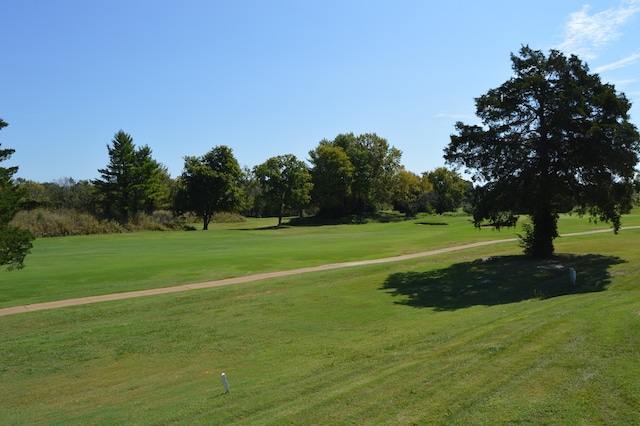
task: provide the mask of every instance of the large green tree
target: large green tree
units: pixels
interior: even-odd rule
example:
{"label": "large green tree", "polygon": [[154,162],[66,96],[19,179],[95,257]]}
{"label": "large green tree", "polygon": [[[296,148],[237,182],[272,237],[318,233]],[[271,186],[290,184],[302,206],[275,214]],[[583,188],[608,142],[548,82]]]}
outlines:
{"label": "large green tree", "polygon": [[105,214],[109,217],[125,222],[134,219],[137,213],[144,212],[151,213],[161,201],[169,196],[167,169],[151,157],[151,149],[147,146],[136,148],[130,135],[121,130],[114,135],[111,146],[107,145],[109,160],[107,167],[99,170],[101,178],[93,181],[96,190],[101,198],[100,203]]}
{"label": "large green tree", "polygon": [[[20,202],[24,195],[22,189],[14,181],[13,176],[18,170],[17,166],[11,167],[0,167],[0,265],[7,265],[9,270],[16,269],[21,269],[24,265],[24,260],[32,247],[32,241],[35,237],[27,230],[21,229],[10,224],[15,215],[20,210]],[[0,162],[9,159],[16,150],[10,149],[0,149]],[[0,118],[0,129],[5,128],[8,124]]]}
{"label": "large green tree", "polygon": [[278,226],[282,225],[282,218],[287,209],[301,211],[310,203],[310,193],[312,186],[310,173],[306,164],[291,154],[269,158],[266,162],[254,167],[254,174],[262,190],[262,197],[266,204],[278,213]]}
{"label": "large green tree", "polygon": [[433,191],[430,203],[436,213],[440,214],[454,211],[461,207],[463,202],[468,198],[472,191],[472,184],[464,179],[457,171],[448,169],[444,167],[439,167],[432,171],[425,173],[426,177],[433,186]]}
{"label": "large green tree", "polygon": [[242,204],[242,188],[243,172],[229,147],[225,146],[217,146],[202,157],[189,156],[185,157],[184,170],[178,181],[178,189],[174,203],[174,209],[179,213],[191,212],[200,215],[203,220],[203,230],[207,230],[212,216],[217,212],[227,212],[235,210]]}
{"label": "large green tree", "polygon": [[553,49],[548,55],[523,45],[518,55],[511,54],[513,77],[497,88],[476,99],[476,113],[483,126],[458,123],[444,156],[448,163],[463,167],[472,174],[476,185],[474,220],[477,226],[487,219],[499,224],[516,212],[530,215],[531,225],[526,227],[522,242],[526,253],[535,257],[548,257],[554,253],[553,241],[557,236],[557,215],[577,206],[581,212],[612,223],[615,231],[619,230],[622,214],[630,211],[632,196],[632,182],[640,145],[638,130],[629,120],[630,101],[612,85],[602,83],[598,74],[590,73],[587,65],[574,55],[568,57]]}
{"label": "large green tree", "polygon": [[338,135],[332,143],[343,148],[354,167],[354,174],[351,189],[351,197],[350,213],[363,214],[376,211],[379,205],[389,202],[392,194],[393,179],[401,167],[400,163],[401,153],[398,149],[389,145],[387,140],[374,133],[367,133],[356,136],[352,133]]}
{"label": "large green tree", "polygon": [[392,197],[393,207],[408,217],[412,216],[421,211],[427,211],[427,200],[429,195],[433,190],[433,184],[428,180],[426,174],[421,177],[414,173],[406,170],[403,168],[395,175],[392,190]]}
{"label": "large green tree", "polygon": [[[333,192],[335,196],[318,198],[314,196],[314,203],[318,204],[321,213],[328,212],[332,215],[343,214],[365,214],[373,212],[381,205],[391,201],[394,179],[401,167],[400,163],[401,153],[398,149],[389,145],[386,139],[380,137],[374,133],[363,134],[356,136],[352,133],[338,135],[333,141],[323,140],[315,150],[310,152],[314,188],[318,187],[315,193],[326,196]],[[342,163],[345,156],[350,166],[336,164],[328,168],[329,164],[326,160],[332,158]],[[348,175],[337,175],[331,176],[325,174],[333,167]],[[342,212],[335,210],[337,201],[341,202]],[[330,158],[322,158],[327,154],[331,154]],[[345,154],[339,154],[335,151],[341,151]]]}
{"label": "large green tree", "polygon": [[342,147],[336,146],[325,140],[320,142],[319,146],[309,153],[311,162],[313,166],[311,171],[313,186],[311,194],[313,204],[317,206],[320,216],[331,217],[339,217],[345,215],[349,212],[349,201],[351,194],[351,185],[353,180],[354,168],[346,153]]}

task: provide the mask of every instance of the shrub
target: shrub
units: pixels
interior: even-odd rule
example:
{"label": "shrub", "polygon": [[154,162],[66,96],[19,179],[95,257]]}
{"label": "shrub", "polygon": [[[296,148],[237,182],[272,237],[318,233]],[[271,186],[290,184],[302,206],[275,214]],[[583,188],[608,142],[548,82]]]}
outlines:
{"label": "shrub", "polygon": [[182,229],[184,226],[180,219],[174,216],[170,211],[164,210],[159,210],[154,212],[151,215],[143,213],[138,214],[132,222],[126,224],[126,227],[133,231],[141,231],[145,230],[152,231],[165,231]]}
{"label": "shrub", "polygon": [[234,213],[223,212],[219,212],[214,214],[210,222],[219,223],[232,223],[245,222],[246,218],[240,214]]}

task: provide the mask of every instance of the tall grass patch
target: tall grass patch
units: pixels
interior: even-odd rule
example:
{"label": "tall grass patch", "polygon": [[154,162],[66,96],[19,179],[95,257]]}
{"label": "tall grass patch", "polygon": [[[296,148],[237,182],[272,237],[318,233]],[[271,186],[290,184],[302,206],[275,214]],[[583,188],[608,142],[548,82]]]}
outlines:
{"label": "tall grass patch", "polygon": [[49,209],[40,208],[32,210],[19,211],[12,221],[13,225],[30,230],[36,237],[55,237],[117,233],[140,231],[166,231],[184,229],[186,224],[169,211],[159,210],[149,214],[141,213],[124,225],[114,220],[100,219],[89,213],[66,209]]}

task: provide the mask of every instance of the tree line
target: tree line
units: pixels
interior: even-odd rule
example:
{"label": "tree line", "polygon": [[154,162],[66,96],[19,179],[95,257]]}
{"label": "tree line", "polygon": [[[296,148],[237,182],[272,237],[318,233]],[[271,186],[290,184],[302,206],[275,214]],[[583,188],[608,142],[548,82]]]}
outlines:
{"label": "tree line", "polygon": [[150,215],[159,210],[169,210],[177,216],[193,213],[200,218],[205,230],[216,212],[236,212],[244,216],[277,217],[279,227],[284,216],[310,214],[325,218],[371,215],[384,208],[394,208],[409,216],[422,212],[442,213],[459,209],[471,193],[472,186],[455,171],[442,167],[421,176],[405,170],[400,163],[401,152],[376,134],[341,134],[332,140],[322,140],[309,154],[310,165],[290,153],[274,157],[252,168],[241,168],[231,148],[223,145],[214,147],[202,156],[185,156],[183,172],[175,179],[171,178],[165,166],[155,160],[148,145],[137,147],[131,135],[119,130],[107,146],[108,164],[97,172],[101,175],[97,179],[76,181],[70,177],[54,182],[41,183],[17,178],[22,195],[19,205],[25,210],[43,209],[76,211],[93,215],[101,219],[115,221],[123,225],[136,222],[143,215]]}

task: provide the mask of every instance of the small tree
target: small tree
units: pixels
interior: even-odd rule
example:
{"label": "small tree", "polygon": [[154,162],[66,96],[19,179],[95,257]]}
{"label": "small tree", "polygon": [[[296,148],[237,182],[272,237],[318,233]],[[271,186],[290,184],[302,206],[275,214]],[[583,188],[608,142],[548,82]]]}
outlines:
{"label": "small tree", "polygon": [[202,157],[186,156],[183,173],[178,180],[178,189],[174,203],[174,209],[179,213],[192,212],[201,216],[203,220],[203,230],[207,230],[211,219],[215,212],[226,211],[233,211],[242,204],[242,192],[241,187],[243,176],[243,172],[233,154],[231,149],[225,146],[217,146]]}
{"label": "small tree", "polygon": [[531,217],[531,226],[526,228],[522,243],[526,253],[535,257],[548,257],[554,253],[553,241],[557,236],[557,215],[577,205],[580,213],[587,213],[599,220],[612,222],[614,231],[619,230],[622,214],[629,211],[632,199],[634,168],[638,161],[640,138],[636,127],[630,123],[628,114],[631,104],[624,95],[616,92],[614,86],[602,83],[598,75],[590,73],[587,65],[573,55],[568,58],[553,49],[548,56],[524,46],[517,55],[511,54],[513,77],[499,87],[476,99],[476,113],[484,126],[456,124],[457,134],[452,135],[444,156],[449,163],[467,168],[477,185],[473,220],[478,227],[485,218],[498,224],[519,211]]}
{"label": "small tree", "polygon": [[[27,230],[22,229],[9,225],[20,208],[20,203],[21,199],[24,195],[22,190],[13,179],[13,175],[18,171],[18,167],[13,166],[8,168],[0,167],[0,265],[7,265],[8,270],[24,268],[24,260],[32,247],[33,234]],[[0,149],[0,162],[9,159],[16,150],[10,149]],[[0,118],[0,129],[9,125]]]}
{"label": "small tree", "polygon": [[254,167],[254,174],[260,185],[262,190],[262,196],[266,203],[278,213],[278,226],[282,225],[282,217],[287,209],[292,209],[301,212],[308,204],[310,200],[310,193],[312,186],[310,174],[305,162],[298,160],[294,155],[289,154],[270,158],[264,163]]}

